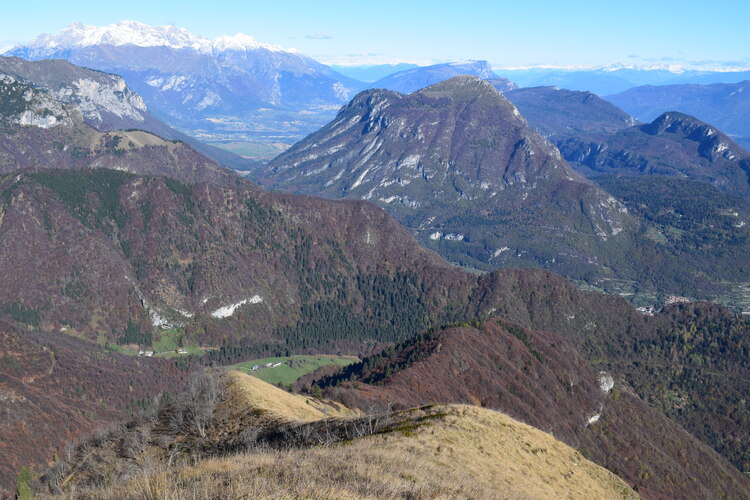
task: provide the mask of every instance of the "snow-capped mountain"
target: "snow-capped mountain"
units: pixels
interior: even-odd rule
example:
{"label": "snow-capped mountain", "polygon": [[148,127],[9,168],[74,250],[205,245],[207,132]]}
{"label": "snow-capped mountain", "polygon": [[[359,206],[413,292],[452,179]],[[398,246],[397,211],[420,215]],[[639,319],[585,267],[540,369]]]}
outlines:
{"label": "snow-capped mountain", "polygon": [[6,54],[33,60],[60,58],[81,66],[122,75],[130,88],[142,96],[151,111],[162,120],[195,136],[205,139],[238,139],[261,136],[288,137],[297,138],[314,130],[332,118],[340,107],[366,85],[338,73],[310,58],[278,46],[261,43],[248,35],[222,36],[212,40],[195,35],[184,29],[171,26],[152,27],[135,21],[124,21],[108,26],[92,26],[76,23],[56,34],[43,34],[27,45],[16,47]]}
{"label": "snow-capped mountain", "polygon": [[204,54],[234,50],[248,50],[263,49],[278,52],[285,52],[280,46],[260,43],[249,35],[222,36],[212,40],[194,35],[185,29],[169,26],[160,26],[152,27],[139,22],[126,20],[109,26],[97,26],[73,23],[58,34],[42,34],[24,48],[30,58],[46,58],[54,56],[61,51],[101,45],[151,47],[167,47],[175,49],[191,49]]}

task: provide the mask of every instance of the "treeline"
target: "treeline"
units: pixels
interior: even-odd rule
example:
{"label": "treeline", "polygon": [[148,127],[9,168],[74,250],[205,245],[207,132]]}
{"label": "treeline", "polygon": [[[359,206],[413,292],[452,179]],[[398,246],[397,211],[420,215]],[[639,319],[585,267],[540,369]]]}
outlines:
{"label": "treeline", "polygon": [[360,382],[370,384],[378,384],[388,377],[411,366],[427,357],[439,348],[439,342],[440,332],[447,328],[456,327],[468,327],[481,328],[481,322],[477,320],[470,322],[454,323],[431,328],[413,337],[396,344],[370,356],[365,357],[359,362],[341,368],[334,374],[322,378],[316,383],[321,388],[337,386],[344,382]]}
{"label": "treeline", "polygon": [[[94,228],[106,229],[104,222],[108,219],[116,223],[117,227],[121,230],[125,225],[127,217],[120,201],[119,190],[125,182],[134,176],[125,172],[108,169],[88,169],[86,170],[45,170],[28,174],[30,179],[39,183],[52,190],[60,201],[87,227]],[[95,196],[98,203],[92,203],[90,196]]]}

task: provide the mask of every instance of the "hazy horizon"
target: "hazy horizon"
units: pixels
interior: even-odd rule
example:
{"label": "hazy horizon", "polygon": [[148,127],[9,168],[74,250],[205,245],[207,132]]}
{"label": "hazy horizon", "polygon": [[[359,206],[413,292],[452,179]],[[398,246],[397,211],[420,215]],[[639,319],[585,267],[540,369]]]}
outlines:
{"label": "hazy horizon", "polygon": [[0,53],[15,45],[28,43],[42,33],[55,34],[75,22],[99,26],[109,25],[128,19],[153,26],[172,25],[207,38],[244,33],[262,42],[295,50],[325,64],[343,66],[412,63],[423,65],[462,60],[487,60],[493,67],[505,69],[540,67],[563,69],[585,69],[615,66],[680,70],[684,69],[733,70],[750,68],[750,35],[742,24],[750,13],[750,5],[726,0],[715,2],[710,8],[721,15],[709,16],[704,5],[694,1],[647,2],[638,0],[625,5],[585,0],[568,4],[547,0],[525,4],[472,1],[430,9],[388,0],[375,7],[335,1],[323,5],[298,2],[252,5],[222,1],[198,5],[184,2],[148,3],[141,0],[131,1],[126,11],[116,5],[85,2],[63,5],[45,0],[36,3],[32,20],[27,8],[17,3],[4,7],[5,14],[0,22]]}

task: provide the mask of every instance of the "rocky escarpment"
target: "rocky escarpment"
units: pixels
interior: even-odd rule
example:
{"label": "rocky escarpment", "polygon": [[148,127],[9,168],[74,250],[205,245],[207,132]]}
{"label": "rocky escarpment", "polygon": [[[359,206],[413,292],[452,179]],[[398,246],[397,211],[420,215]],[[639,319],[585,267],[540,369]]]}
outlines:
{"label": "rocky escarpment", "polygon": [[79,110],[86,123],[99,130],[112,130],[120,128],[133,128],[145,126],[148,121],[154,119],[148,114],[146,106],[141,97],[129,89],[121,77],[114,75],[77,67],[60,60],[49,60],[32,63],[16,57],[1,57],[0,62],[0,73],[10,78],[31,83],[38,88],[46,89],[50,99],[70,106]]}

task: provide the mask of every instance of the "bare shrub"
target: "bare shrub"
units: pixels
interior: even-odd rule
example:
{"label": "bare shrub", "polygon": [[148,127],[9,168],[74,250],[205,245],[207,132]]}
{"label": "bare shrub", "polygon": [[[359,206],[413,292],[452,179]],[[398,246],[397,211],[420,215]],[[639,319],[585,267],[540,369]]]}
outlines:
{"label": "bare shrub", "polygon": [[145,448],[148,443],[150,435],[150,430],[147,428],[140,428],[132,431],[125,435],[120,444],[120,455],[125,458],[135,459],[144,452]]}
{"label": "bare shrub", "polygon": [[188,390],[179,397],[172,407],[168,419],[167,426],[173,433],[186,434],[196,433],[201,437],[206,437],[206,433],[212,419],[214,410],[221,393],[217,374],[196,373],[192,375],[188,383]]}

